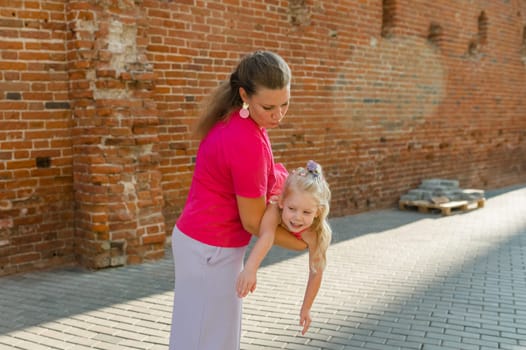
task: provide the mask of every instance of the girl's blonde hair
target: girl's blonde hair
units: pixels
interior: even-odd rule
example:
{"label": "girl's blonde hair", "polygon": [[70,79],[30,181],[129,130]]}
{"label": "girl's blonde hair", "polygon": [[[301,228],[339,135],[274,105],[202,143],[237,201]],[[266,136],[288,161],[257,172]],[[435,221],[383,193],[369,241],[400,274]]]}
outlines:
{"label": "girl's blonde hair", "polygon": [[326,253],[331,241],[332,235],[332,230],[328,222],[328,217],[330,209],[331,192],[328,184],[323,175],[322,167],[310,159],[305,168],[301,167],[296,169],[288,176],[283,188],[282,194],[283,198],[293,191],[299,191],[311,194],[318,204],[318,214],[314,220],[310,230],[316,233],[317,241],[317,248],[314,253],[312,264],[310,268],[314,271],[320,270],[323,271],[326,265]]}
{"label": "girl's blonde hair", "polygon": [[204,102],[203,109],[198,121],[195,132],[201,139],[206,135],[218,121],[225,120],[236,108],[240,108],[243,102],[238,90],[242,87],[250,97],[255,94],[259,88],[276,89],[282,89],[290,85],[291,75],[290,69],[286,62],[277,54],[270,51],[256,51],[243,57],[234,71],[230,76],[230,79],[221,83]]}

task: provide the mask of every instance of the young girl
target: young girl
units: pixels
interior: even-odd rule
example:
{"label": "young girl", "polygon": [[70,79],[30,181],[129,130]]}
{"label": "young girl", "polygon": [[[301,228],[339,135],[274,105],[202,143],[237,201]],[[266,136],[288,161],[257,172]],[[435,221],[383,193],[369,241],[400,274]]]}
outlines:
{"label": "young girl", "polygon": [[287,177],[280,196],[271,197],[260,226],[260,234],[247,260],[244,268],[238,278],[236,289],[239,297],[245,297],[249,291],[253,292],[256,287],[256,273],[263,259],[271,248],[276,228],[279,224],[295,235],[298,239],[302,239],[308,244],[310,272],[300,314],[300,325],[303,326],[302,334],[306,333],[311,323],[310,311],[321,284],[323,271],[326,264],[326,252],[330,243],[332,232],[327,220],[331,194],[328,184],[324,178],[321,166],[310,159],[305,168],[297,168]]}

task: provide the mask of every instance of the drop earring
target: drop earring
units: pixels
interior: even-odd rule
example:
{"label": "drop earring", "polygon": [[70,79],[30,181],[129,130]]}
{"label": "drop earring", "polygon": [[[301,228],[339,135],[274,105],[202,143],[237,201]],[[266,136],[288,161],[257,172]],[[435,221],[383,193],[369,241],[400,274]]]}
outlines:
{"label": "drop earring", "polygon": [[241,117],[245,119],[249,117],[250,115],[248,108],[249,107],[248,103],[244,102],[242,108],[239,113]]}

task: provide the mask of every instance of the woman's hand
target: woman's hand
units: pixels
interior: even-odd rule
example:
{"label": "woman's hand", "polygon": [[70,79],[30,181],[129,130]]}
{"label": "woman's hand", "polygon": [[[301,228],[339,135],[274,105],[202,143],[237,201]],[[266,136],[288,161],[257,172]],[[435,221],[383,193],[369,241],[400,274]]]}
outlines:
{"label": "woman's hand", "polygon": [[[242,225],[246,231],[254,235],[259,236],[260,232],[260,227],[263,216],[266,209],[265,197],[253,198],[249,198],[237,196],[237,203]],[[280,218],[279,209],[276,204],[269,204],[269,207],[274,208],[276,212],[274,219],[275,225],[273,225],[275,232],[275,236],[273,240],[273,244],[287,249],[299,251],[305,250],[307,246],[305,242],[297,239],[297,238],[285,229],[280,226],[276,228],[279,223]]]}
{"label": "woman's hand", "polygon": [[316,233],[309,229],[304,232],[303,232],[301,236],[302,240],[306,243],[309,248],[311,248],[317,244],[317,238]]}

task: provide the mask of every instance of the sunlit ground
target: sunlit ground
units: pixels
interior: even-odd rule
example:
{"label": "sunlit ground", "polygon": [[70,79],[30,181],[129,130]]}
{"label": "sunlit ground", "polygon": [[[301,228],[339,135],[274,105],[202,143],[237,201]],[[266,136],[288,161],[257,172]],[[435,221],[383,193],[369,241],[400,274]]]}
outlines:
{"label": "sunlit ground", "polygon": [[[493,192],[483,208],[447,217],[393,209],[333,219],[334,240],[328,255],[329,264],[322,287],[312,312],[314,322],[306,336],[301,336],[298,316],[307,277],[307,256],[274,248],[258,274],[258,287],[255,293],[245,299],[242,344],[243,349],[525,349],[526,343],[526,186]],[[171,257],[168,253],[166,258],[158,262],[94,272],[71,269],[0,278],[0,349],[167,349],[173,293],[173,273]]]}

